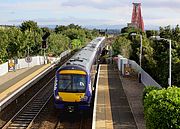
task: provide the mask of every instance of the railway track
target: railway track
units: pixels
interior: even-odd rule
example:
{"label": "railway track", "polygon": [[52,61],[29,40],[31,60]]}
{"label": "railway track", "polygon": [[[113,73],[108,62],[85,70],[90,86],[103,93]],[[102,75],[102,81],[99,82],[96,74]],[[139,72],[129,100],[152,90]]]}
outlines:
{"label": "railway track", "polygon": [[[60,114],[59,118],[57,119],[59,119],[54,128],[55,129],[88,129],[88,127],[85,127],[87,121],[89,122],[91,122],[86,119],[89,118],[90,114],[89,116],[90,112],[86,113],[88,112],[76,112],[72,113],[64,112],[61,114]],[[92,127],[90,126],[89,126],[89,129]]]}
{"label": "railway track", "polygon": [[[42,79],[35,84],[28,90],[24,93],[18,98],[9,105],[0,115],[3,120],[5,120],[7,119],[6,123],[2,122],[1,123],[0,128],[4,129],[9,128],[29,128],[32,124],[34,120],[38,115],[46,104],[53,94],[53,89],[52,89],[54,82],[54,77],[56,69],[68,60],[76,51],[72,51],[71,53],[63,57],[62,56],[61,62],[54,67],[51,72],[50,72]],[[22,105],[21,108],[19,108],[19,105]],[[10,115],[5,115],[8,114]],[[47,82],[48,80],[48,84]]]}
{"label": "railway track", "polygon": [[27,102],[13,117],[3,128],[4,129],[16,128],[19,129],[26,129],[30,128],[34,120],[39,114],[46,104],[50,99],[52,96],[53,92],[52,87],[54,82],[54,78],[53,78],[43,87]]}
{"label": "railway track", "polygon": [[[35,119],[39,116],[41,116],[41,111],[42,113],[44,108],[45,110],[47,106],[50,101],[48,100],[52,100],[53,90],[52,88],[54,84],[54,72],[57,70],[53,69],[51,73],[49,73],[49,75],[43,79],[43,84],[40,80],[34,87],[36,88],[36,86],[40,85],[41,89],[34,95],[33,96],[20,110],[16,111],[17,113],[12,117],[11,115],[11,118],[6,124],[1,127],[0,128],[5,129],[12,129],[10,128],[17,129],[28,129],[34,126],[34,123],[38,124],[37,123]],[[91,129],[91,125],[92,121],[91,116],[92,118],[92,111],[88,112],[90,113],[85,112],[87,113],[78,112],[74,113],[61,112],[61,113],[57,115],[60,117],[56,117],[56,122],[52,123],[50,123],[54,125],[53,128],[55,127],[55,129]],[[64,60],[56,67],[58,67],[63,64],[66,60]],[[6,112],[7,114],[10,112]],[[27,90],[27,92],[26,95],[28,92]],[[11,108],[12,109],[15,107]],[[49,113],[44,113],[47,114]]]}

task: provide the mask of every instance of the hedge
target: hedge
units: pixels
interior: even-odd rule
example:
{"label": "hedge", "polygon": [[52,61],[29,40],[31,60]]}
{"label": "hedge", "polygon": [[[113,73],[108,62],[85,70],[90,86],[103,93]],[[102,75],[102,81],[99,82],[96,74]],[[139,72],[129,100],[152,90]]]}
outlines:
{"label": "hedge", "polygon": [[[175,86],[164,89],[155,90],[152,88],[154,90],[149,90],[151,92],[144,94],[144,112],[146,121],[146,125],[147,129],[180,129],[180,88],[174,87]],[[149,91],[148,90],[144,90],[147,91]]]}
{"label": "hedge", "polygon": [[150,92],[153,90],[159,90],[161,88],[153,86],[152,86],[148,86],[144,88],[143,95],[143,99],[145,99],[145,97],[148,93],[149,95],[149,91]]}

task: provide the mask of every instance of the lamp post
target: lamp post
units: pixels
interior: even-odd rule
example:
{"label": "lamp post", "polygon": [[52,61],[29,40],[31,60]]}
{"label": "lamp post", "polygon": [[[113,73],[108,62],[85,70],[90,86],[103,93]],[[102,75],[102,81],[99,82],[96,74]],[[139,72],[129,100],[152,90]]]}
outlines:
{"label": "lamp post", "polygon": [[169,74],[168,83],[171,88],[171,82],[172,78],[171,75],[172,61],[171,48],[171,39],[162,38],[159,36],[151,36],[151,38],[155,38],[157,40],[164,40],[169,42]]}
{"label": "lamp post", "polygon": [[[139,33],[140,37],[140,48],[139,61],[140,68],[142,67],[142,35],[140,34]],[[139,81],[141,84],[141,69],[140,69],[139,74]],[[131,36],[135,36],[139,34],[136,33],[132,33]]]}
{"label": "lamp post", "polygon": [[140,35],[140,60],[139,58],[140,62],[139,60],[140,64],[140,68],[142,65],[142,35]]}

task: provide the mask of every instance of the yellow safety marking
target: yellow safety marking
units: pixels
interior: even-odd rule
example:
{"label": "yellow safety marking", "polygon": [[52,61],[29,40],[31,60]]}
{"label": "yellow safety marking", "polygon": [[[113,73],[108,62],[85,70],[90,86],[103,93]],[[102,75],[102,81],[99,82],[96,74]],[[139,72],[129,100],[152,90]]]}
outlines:
{"label": "yellow safety marking", "polygon": [[63,70],[58,73],[63,74],[79,74],[86,75],[86,72],[85,72],[81,70]]}
{"label": "yellow safety marking", "polygon": [[32,79],[45,69],[51,65],[49,64],[43,66],[42,67],[34,72],[28,76],[24,78],[18,82],[7,89],[1,93],[0,94],[0,101],[4,99],[6,97],[11,94],[22,86],[26,83]]}
{"label": "yellow safety marking", "polygon": [[[107,78],[109,78],[112,76],[108,74],[109,69],[108,68],[109,65],[101,65],[99,74],[98,87],[97,92],[98,90],[97,97],[97,103],[96,108],[97,114],[104,113],[103,117],[102,117],[104,121],[102,123],[102,120],[97,118],[96,121],[96,128],[104,128],[113,129],[112,113],[111,111],[112,107],[110,106],[112,106],[110,100],[110,92],[109,90],[110,86]],[[99,100],[99,104],[98,102]],[[102,106],[103,105],[105,106]]]}
{"label": "yellow safety marking", "polygon": [[72,93],[62,92],[58,92],[59,96],[61,97],[63,101],[68,102],[80,102],[81,98],[83,98],[85,94],[86,93]]}

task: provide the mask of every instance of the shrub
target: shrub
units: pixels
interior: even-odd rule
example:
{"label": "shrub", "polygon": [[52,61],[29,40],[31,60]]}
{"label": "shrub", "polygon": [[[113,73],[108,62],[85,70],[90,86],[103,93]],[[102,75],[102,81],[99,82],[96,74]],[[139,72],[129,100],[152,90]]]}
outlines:
{"label": "shrub", "polygon": [[151,91],[147,94],[146,95],[144,99],[144,110],[147,128],[148,129],[180,129],[180,88],[174,87],[170,87],[166,89],[157,90],[153,90]]}
{"label": "shrub", "polygon": [[150,91],[154,90],[157,90],[161,88],[159,88],[154,86],[148,86],[144,88],[143,95],[143,101],[145,97]]}

